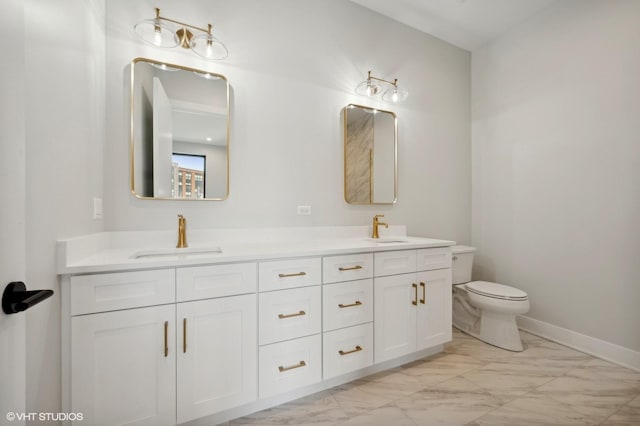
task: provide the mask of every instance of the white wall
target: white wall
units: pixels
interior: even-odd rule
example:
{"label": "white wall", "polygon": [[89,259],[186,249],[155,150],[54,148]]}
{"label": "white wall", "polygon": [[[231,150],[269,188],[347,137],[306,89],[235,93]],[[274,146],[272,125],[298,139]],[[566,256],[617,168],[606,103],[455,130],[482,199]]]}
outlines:
{"label": "white wall", "polygon": [[[25,248],[26,225],[24,220],[25,206],[25,142],[24,73],[25,69],[24,38],[24,8],[22,0],[0,1],[0,50],[2,57],[0,64],[0,181],[3,182],[2,199],[0,203],[0,292],[3,292],[9,281],[26,281]],[[20,413],[25,411],[26,388],[25,383],[26,364],[25,360],[26,348],[25,342],[26,314],[7,315],[0,310],[0,426],[10,423],[6,416],[9,412]],[[15,424],[25,424],[14,419]]]}
{"label": "white wall", "polygon": [[[208,227],[306,226],[323,225],[369,225],[374,214],[386,213],[385,222],[407,225],[410,234],[470,241],[470,53],[378,15],[346,0],[284,0],[184,1],[178,7],[174,1],[147,1],[111,0],[107,1],[107,147],[105,168],[105,225],[108,230],[151,229],[174,229],[178,212],[187,216],[190,230]],[[224,74],[232,86],[230,161],[230,195],[227,201],[195,203],[138,200],[129,193],[127,99],[125,95],[126,66],[134,57],[146,57]],[[368,104],[397,112],[399,125],[399,202],[393,206],[350,206],[343,201],[343,145],[340,110],[349,103]],[[157,5],[165,16],[197,25],[213,24],[215,34],[228,46],[230,54],[227,60],[216,63],[203,61],[189,51],[156,49],[139,41],[131,28],[139,19],[151,18]],[[397,107],[359,97],[353,92],[356,85],[366,77],[368,69],[381,78],[397,78],[411,92],[407,102]],[[312,205],[312,216],[296,216],[296,205]]]}
{"label": "white wall", "polygon": [[587,1],[562,1],[472,54],[472,92],[473,244],[479,248],[475,269],[476,277],[513,285],[529,293],[532,306],[529,317],[640,352],[640,261],[640,90],[640,1]]}
{"label": "white wall", "polygon": [[26,218],[27,282],[31,288],[51,288],[56,292],[54,296],[27,312],[27,412],[58,412],[60,408],[60,297],[55,265],[55,240],[102,230],[102,221],[92,221],[92,197],[102,197],[103,175],[104,117],[104,2],[100,0],[24,0],[26,84],[25,89],[26,133]]}

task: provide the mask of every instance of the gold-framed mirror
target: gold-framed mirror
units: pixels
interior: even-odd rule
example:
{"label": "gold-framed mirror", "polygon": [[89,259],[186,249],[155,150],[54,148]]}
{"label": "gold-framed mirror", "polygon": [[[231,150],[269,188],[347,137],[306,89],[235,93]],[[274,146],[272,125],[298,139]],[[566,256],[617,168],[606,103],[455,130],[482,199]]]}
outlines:
{"label": "gold-framed mirror", "polygon": [[184,200],[225,200],[229,193],[229,83],[223,75],[143,58],[135,58],[131,65],[131,100],[130,167],[131,191],[136,197],[144,199]]}
{"label": "gold-framed mirror", "polygon": [[343,110],[344,142],[344,189],[345,201],[350,204],[394,204],[397,200],[397,116],[393,112],[349,103]]}

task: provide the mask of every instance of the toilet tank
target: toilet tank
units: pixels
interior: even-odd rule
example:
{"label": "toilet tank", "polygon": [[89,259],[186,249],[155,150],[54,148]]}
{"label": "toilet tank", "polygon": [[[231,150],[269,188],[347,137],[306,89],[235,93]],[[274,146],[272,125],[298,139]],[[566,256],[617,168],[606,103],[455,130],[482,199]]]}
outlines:
{"label": "toilet tank", "polygon": [[453,284],[459,284],[466,283],[471,281],[473,260],[475,249],[474,247],[460,245],[452,246],[452,277]]}

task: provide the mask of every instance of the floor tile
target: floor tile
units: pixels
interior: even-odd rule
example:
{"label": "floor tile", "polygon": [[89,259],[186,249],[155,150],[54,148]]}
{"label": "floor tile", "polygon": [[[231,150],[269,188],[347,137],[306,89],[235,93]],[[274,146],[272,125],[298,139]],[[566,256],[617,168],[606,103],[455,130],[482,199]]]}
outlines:
{"label": "floor tile", "polygon": [[640,373],[591,356],[525,332],[520,333],[526,350],[519,352],[511,352],[487,344],[453,329],[453,342],[446,343],[443,353],[438,354],[229,422],[225,426],[244,425],[263,426],[286,425],[307,426],[354,425],[379,426],[528,425],[640,425]]}

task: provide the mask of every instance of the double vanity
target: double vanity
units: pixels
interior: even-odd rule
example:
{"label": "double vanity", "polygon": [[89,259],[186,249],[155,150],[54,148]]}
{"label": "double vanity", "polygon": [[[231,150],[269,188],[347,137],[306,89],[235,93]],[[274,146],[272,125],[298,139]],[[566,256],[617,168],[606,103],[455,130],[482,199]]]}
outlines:
{"label": "double vanity", "polygon": [[135,424],[140,425],[211,424],[242,416],[441,351],[443,344],[451,339],[451,241],[407,237],[404,226],[392,226],[374,240],[369,227],[329,227],[244,230],[204,230],[191,232],[188,248],[175,249],[175,232],[108,232],[58,242],[58,271],[62,278],[63,412],[82,412],[85,425]]}

